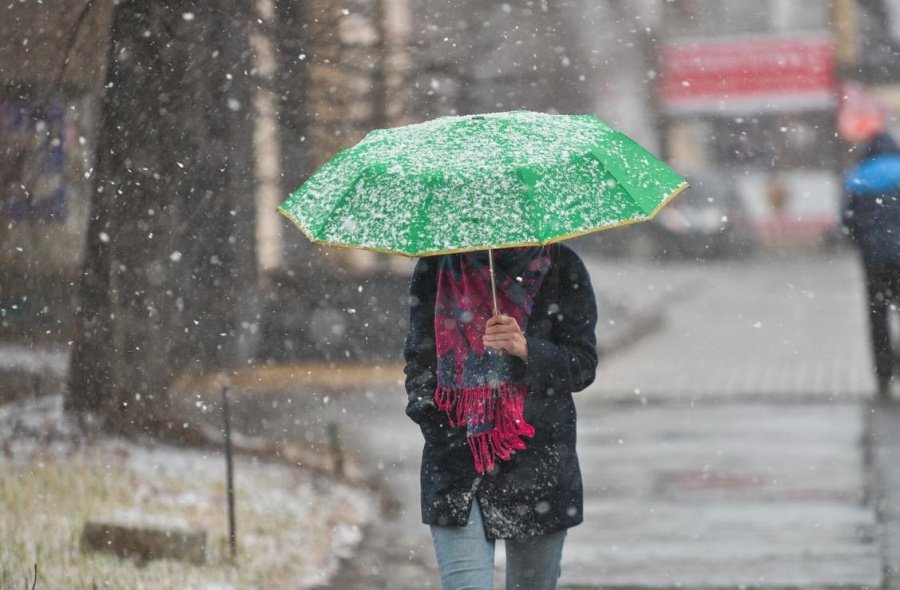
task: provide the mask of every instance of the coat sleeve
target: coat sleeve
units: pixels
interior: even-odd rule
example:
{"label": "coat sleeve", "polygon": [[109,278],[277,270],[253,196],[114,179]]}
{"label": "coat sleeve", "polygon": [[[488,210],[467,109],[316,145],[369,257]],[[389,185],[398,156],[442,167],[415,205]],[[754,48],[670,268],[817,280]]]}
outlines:
{"label": "coat sleeve", "polygon": [[436,370],[437,366],[434,326],[434,310],[436,294],[436,257],[419,258],[411,279],[409,294],[409,327],[404,346],[405,376],[405,385],[408,399],[406,413],[415,422],[421,424],[429,414],[436,412],[434,394],[437,382]]}
{"label": "coat sleeve", "polygon": [[531,391],[538,393],[569,393],[582,390],[594,381],[598,361],[595,330],[597,319],[596,301],[589,275],[582,261],[572,252],[568,252],[567,260],[560,256],[559,293],[558,303],[559,307],[550,340],[526,335],[528,346],[528,362],[518,362],[514,370],[516,380],[526,384]]}

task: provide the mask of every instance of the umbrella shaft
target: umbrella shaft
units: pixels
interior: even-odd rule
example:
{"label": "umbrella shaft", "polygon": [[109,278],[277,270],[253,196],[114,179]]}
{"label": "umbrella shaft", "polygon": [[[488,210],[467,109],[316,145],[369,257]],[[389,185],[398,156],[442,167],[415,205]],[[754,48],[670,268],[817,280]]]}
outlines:
{"label": "umbrella shaft", "polygon": [[492,249],[488,249],[489,260],[490,274],[492,292],[493,306],[493,311],[494,315],[499,315],[499,311],[496,290],[494,263]]}

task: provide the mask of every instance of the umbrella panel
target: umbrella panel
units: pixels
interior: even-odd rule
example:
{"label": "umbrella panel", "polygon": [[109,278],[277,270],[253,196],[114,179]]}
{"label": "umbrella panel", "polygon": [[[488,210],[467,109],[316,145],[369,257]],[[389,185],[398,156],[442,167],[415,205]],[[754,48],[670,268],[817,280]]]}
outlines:
{"label": "umbrella panel", "polygon": [[280,207],[281,212],[297,224],[311,240],[324,244],[363,248],[412,256],[518,245],[534,245],[646,219],[686,186],[683,180],[636,143],[592,116],[555,117],[522,112],[473,117],[446,118],[401,128],[373,131],[359,144],[338,154],[317,172]]}

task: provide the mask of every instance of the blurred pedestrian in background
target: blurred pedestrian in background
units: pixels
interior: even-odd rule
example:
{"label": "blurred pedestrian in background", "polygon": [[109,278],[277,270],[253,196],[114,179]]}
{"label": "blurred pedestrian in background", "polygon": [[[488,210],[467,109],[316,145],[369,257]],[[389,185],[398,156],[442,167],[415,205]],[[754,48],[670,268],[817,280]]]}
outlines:
{"label": "blurred pedestrian in background", "polygon": [[894,374],[895,358],[891,334],[889,312],[896,312],[896,305],[900,298],[900,146],[887,132],[880,132],[861,148],[859,163],[848,171],[844,179],[845,201],[843,215],[844,226],[859,248],[866,278],[871,338],[879,397],[890,397]]}
{"label": "blurred pedestrian in background", "polygon": [[597,362],[595,331],[597,316],[593,289],[583,261],[569,247],[558,245],[545,247],[509,248],[494,251],[499,315],[494,310],[487,251],[424,257],[417,262],[410,286],[410,326],[404,349],[408,416],[420,425],[425,441],[421,470],[421,505],[423,522],[430,525],[444,590],[493,588],[494,539],[506,539],[507,589],[550,590],[557,588],[565,530],[582,522],[582,482],[576,451],[576,414],[572,393],[588,386],[594,379]]}

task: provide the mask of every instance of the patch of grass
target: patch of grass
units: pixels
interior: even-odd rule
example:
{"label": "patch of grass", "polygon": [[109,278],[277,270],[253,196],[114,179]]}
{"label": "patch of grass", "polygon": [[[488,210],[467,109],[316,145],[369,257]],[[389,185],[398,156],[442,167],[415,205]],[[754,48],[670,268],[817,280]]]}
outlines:
{"label": "patch of grass", "polygon": [[[40,569],[36,589],[156,589],[299,588],[317,581],[333,563],[333,552],[343,527],[355,527],[367,518],[369,509],[358,492],[338,487],[324,495],[317,481],[301,471],[240,459],[236,463],[236,497],[239,552],[235,564],[228,559],[227,520],[225,509],[224,468],[222,458],[193,451],[160,451],[101,445],[67,455],[38,450],[28,457],[0,458],[0,588],[30,588],[35,562]],[[86,520],[107,518],[123,511],[165,518],[176,518],[207,530],[207,563],[203,567],[172,560],[155,560],[142,564],[103,553],[81,553],[80,535]]]}

